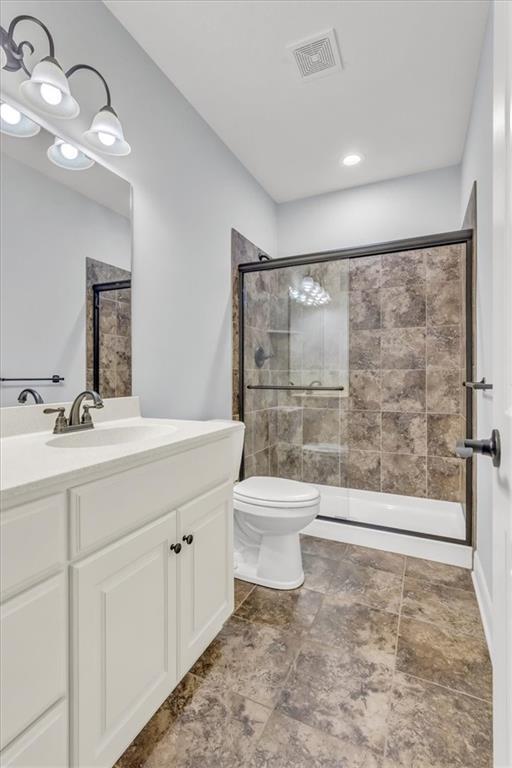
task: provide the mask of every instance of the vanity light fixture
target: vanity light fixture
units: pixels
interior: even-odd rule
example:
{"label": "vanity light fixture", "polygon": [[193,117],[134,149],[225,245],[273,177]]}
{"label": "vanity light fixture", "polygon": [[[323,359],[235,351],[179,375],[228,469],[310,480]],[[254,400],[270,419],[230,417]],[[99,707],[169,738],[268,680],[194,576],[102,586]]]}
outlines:
{"label": "vanity light fixture", "polygon": [[357,165],[363,160],[363,156],[357,153],[345,155],[342,159],[342,164],[348,167]]}
{"label": "vanity light fixture", "polygon": [[47,156],[52,163],[66,170],[86,170],[94,165],[94,161],[86,155],[71,143],[56,137],[54,142],[49,148],[47,152]]}
{"label": "vanity light fixture", "polygon": [[40,130],[40,126],[29,118],[16,108],[5,102],[0,103],[0,131],[5,134],[16,137],[25,138],[35,136]]}
{"label": "vanity light fixture", "polygon": [[[87,64],[73,65],[66,73],[55,58],[55,47],[53,37],[45,24],[32,15],[19,15],[12,20],[7,30],[0,27],[1,66],[3,70],[15,72],[22,69],[29,78],[20,84],[20,92],[30,105],[42,113],[64,119],[71,119],[79,114],[81,108],[70,92],[69,78],[78,71],[83,70],[91,71],[99,77],[105,88],[107,99],[106,103],[95,116],[88,131],[84,135],[85,141],[94,149],[109,155],[123,156],[129,154],[131,150],[130,145],[125,141],[121,123],[111,104],[110,90],[105,79],[98,70]],[[22,21],[30,21],[42,28],[48,38],[49,54],[35,65],[31,73],[24,62],[25,49],[29,50],[31,56],[34,52],[34,46],[27,39],[18,43],[14,40],[15,27]]]}

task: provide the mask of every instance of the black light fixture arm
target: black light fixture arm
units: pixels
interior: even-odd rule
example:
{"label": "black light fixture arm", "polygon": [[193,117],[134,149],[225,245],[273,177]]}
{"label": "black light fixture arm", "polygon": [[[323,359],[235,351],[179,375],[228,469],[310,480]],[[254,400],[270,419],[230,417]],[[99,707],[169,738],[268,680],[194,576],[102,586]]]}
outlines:
{"label": "black light fixture arm", "polygon": [[[6,54],[10,60],[10,71],[22,68],[29,77],[31,74],[24,62],[24,54],[23,50],[25,46],[30,50],[30,54],[34,53],[34,47],[29,41],[25,40],[17,44],[14,39],[14,35],[15,29],[20,22],[25,21],[30,21],[42,28],[48,38],[49,50],[49,57],[55,58],[55,46],[53,38],[47,26],[35,16],[23,14],[15,17],[11,22],[7,31],[7,40],[8,50],[6,50]],[[4,39],[5,31],[3,35]]]}
{"label": "black light fixture arm", "polygon": [[76,72],[80,70],[87,70],[92,72],[97,75],[102,82],[105,89],[107,100],[106,106],[112,109],[111,104],[111,96],[109,87],[104,77],[97,69],[90,65],[86,64],[78,64],[73,66],[65,72],[67,79]]}

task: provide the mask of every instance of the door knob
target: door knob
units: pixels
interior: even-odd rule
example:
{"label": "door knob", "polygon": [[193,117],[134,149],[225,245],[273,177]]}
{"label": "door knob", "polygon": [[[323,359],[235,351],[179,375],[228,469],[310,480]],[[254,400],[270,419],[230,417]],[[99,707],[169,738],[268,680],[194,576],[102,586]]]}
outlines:
{"label": "door knob", "polygon": [[470,458],[475,453],[491,457],[492,461],[494,467],[499,467],[501,459],[501,452],[500,435],[498,429],[493,429],[489,439],[480,440],[466,439],[457,441],[456,446],[456,453],[461,458]]}
{"label": "door knob", "polygon": [[181,543],[175,543],[177,544],[173,544],[170,546],[170,550],[175,552],[175,554],[179,554],[182,548],[182,547]]}
{"label": "door knob", "polygon": [[184,535],[182,540],[188,544],[189,545],[191,545],[193,541],[193,535],[191,534],[187,535]]}

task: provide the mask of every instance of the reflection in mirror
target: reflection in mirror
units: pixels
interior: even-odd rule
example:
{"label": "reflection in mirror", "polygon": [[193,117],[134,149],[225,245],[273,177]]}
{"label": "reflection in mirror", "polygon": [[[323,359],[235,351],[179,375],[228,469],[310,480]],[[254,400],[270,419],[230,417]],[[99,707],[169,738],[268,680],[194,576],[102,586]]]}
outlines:
{"label": "reflection in mirror", "polygon": [[[33,388],[47,402],[70,401],[85,387],[97,389],[104,398],[131,395],[131,188],[127,182],[96,163],[79,171],[56,166],[47,156],[48,149],[54,145],[55,137],[42,128],[38,134],[29,138],[1,136],[1,231],[0,401],[2,406],[18,404],[18,397],[24,388]],[[27,405],[34,402],[30,394],[26,399]]]}

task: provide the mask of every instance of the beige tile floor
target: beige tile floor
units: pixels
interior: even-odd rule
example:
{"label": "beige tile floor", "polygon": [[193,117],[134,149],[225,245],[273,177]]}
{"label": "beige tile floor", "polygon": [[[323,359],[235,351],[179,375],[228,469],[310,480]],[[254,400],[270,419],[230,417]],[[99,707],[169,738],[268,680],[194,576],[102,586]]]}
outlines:
{"label": "beige tile floor", "polygon": [[212,644],[123,755],[116,768],[491,768],[491,668],[469,571],[436,563],[302,536],[306,580],[302,588],[289,592],[279,592],[236,581],[235,585],[236,611]]}

